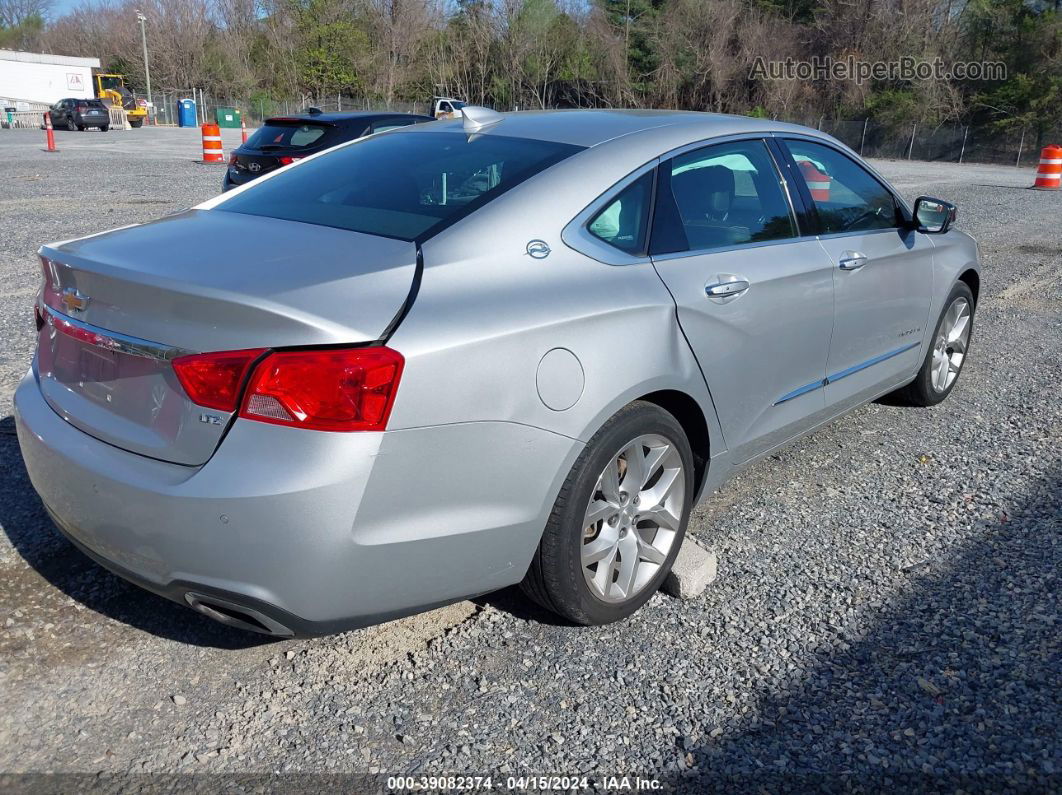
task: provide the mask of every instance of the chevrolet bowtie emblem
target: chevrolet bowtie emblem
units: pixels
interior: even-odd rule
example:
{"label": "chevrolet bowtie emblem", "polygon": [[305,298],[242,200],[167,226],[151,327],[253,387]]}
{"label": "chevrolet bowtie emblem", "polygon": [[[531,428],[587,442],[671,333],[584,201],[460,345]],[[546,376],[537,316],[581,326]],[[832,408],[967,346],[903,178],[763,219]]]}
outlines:
{"label": "chevrolet bowtie emblem", "polygon": [[90,298],[81,294],[76,288],[68,288],[62,292],[61,301],[64,306],[68,311],[75,312],[84,311],[90,300]]}

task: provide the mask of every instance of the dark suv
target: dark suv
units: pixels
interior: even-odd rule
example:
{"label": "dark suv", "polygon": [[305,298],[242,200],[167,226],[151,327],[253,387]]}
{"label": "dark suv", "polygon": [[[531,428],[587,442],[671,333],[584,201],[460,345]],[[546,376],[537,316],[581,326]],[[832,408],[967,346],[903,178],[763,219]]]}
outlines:
{"label": "dark suv", "polygon": [[108,107],[99,99],[70,98],[61,100],[51,107],[50,112],[53,127],[82,131],[90,127],[95,127],[105,132],[109,130],[110,118]]}
{"label": "dark suv", "polygon": [[244,143],[232,153],[223,184],[224,191],[244,184],[258,177],[297,160],[339,144],[374,133],[434,120],[427,116],[389,112],[324,113],[315,109],[299,115],[270,118]]}

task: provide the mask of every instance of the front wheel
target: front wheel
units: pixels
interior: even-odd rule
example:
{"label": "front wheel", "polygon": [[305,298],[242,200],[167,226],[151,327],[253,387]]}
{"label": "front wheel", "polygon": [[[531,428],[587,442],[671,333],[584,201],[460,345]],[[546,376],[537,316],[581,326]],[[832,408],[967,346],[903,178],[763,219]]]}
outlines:
{"label": "front wheel", "polygon": [[109,125],[99,127],[100,131],[105,133],[109,131]]}
{"label": "front wheel", "polygon": [[940,403],[949,395],[956,383],[967,358],[973,325],[973,317],[975,304],[972,292],[966,283],[957,282],[949,295],[934,332],[929,350],[915,380],[895,393],[901,400],[909,405],[926,407]]}
{"label": "front wheel", "polygon": [[129,121],[130,127],[134,128],[138,128],[142,127],[143,123],[143,119],[139,119],[135,120],[131,119]]}
{"label": "front wheel", "polygon": [[598,431],[579,456],[558,497],[522,588],[533,600],[576,624],[597,625],[624,619],[641,607],[657,590],[671,568],[685,535],[695,486],[692,451],[682,427],[673,416],[654,404],[637,401],[623,408]]}

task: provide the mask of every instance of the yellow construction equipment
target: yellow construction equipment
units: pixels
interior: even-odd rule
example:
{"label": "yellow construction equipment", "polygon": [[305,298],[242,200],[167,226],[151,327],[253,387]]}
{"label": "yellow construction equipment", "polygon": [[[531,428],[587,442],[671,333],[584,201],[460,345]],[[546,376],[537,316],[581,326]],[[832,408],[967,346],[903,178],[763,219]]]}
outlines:
{"label": "yellow construction equipment", "polygon": [[137,128],[142,126],[147,116],[147,108],[145,100],[137,100],[132,93],[125,86],[123,75],[98,73],[93,75],[96,96],[113,107],[125,109],[130,127]]}

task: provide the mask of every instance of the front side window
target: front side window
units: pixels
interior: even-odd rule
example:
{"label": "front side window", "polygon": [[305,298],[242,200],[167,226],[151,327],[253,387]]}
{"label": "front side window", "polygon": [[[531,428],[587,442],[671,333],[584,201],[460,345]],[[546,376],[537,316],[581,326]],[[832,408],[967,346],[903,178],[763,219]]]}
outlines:
{"label": "front side window", "polygon": [[368,137],[276,174],[218,204],[215,209],[334,227],[407,240],[422,240],[527,179],[583,149],[569,144],[493,135],[467,136],[456,131]]}
{"label": "front side window", "polygon": [[597,238],[627,253],[636,255],[644,253],[654,173],[650,170],[625,188],[592,219],[587,228]]}
{"label": "front side window", "polygon": [[654,254],[706,250],[795,237],[797,233],[790,208],[774,163],[763,140],[718,144],[677,156],[662,167],[651,247]]}
{"label": "front side window", "polygon": [[810,193],[818,215],[822,232],[827,234],[895,228],[900,225],[900,217],[893,194],[867,171],[851,159],[830,147],[802,140],[786,140],[785,142]]}

